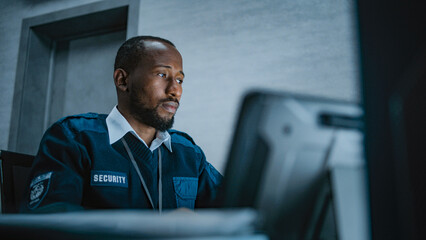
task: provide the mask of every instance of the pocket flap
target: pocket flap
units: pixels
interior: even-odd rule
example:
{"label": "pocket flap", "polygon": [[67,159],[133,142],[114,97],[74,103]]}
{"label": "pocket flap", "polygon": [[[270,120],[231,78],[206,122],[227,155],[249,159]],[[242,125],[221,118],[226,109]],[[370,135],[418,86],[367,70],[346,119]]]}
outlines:
{"label": "pocket flap", "polygon": [[175,192],[180,198],[185,199],[196,199],[198,188],[198,180],[197,178],[189,177],[173,177],[173,181]]}

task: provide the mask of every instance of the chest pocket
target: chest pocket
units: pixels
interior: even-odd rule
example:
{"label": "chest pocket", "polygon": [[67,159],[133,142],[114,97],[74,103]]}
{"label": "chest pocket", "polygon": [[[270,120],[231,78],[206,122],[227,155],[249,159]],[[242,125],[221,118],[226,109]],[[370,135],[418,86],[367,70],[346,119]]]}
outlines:
{"label": "chest pocket", "polygon": [[173,177],[173,181],[176,198],[177,208],[184,207],[191,209],[194,209],[195,202],[197,194],[198,188],[198,180],[197,178],[187,177]]}

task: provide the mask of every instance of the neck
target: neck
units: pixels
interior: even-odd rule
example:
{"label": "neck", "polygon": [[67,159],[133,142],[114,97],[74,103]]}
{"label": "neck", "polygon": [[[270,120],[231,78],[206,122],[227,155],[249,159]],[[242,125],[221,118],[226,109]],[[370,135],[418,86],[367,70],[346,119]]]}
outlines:
{"label": "neck", "polygon": [[126,111],[124,111],[118,106],[119,111],[124,117],[135,131],[138,136],[142,139],[144,140],[144,141],[148,146],[149,147],[154,139],[155,139],[156,133],[156,129],[141,122],[134,118],[131,114]]}

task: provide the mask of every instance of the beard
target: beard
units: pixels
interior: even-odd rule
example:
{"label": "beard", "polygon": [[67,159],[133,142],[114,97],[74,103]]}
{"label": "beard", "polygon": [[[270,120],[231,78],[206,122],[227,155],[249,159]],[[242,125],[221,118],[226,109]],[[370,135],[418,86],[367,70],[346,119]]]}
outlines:
{"label": "beard", "polygon": [[163,99],[158,105],[153,108],[146,107],[146,104],[140,101],[136,93],[132,91],[130,93],[130,102],[129,106],[130,114],[137,120],[162,132],[172,128],[174,121],[174,114],[170,119],[161,117],[158,113],[158,109],[162,102],[171,101],[177,101],[174,99]]}

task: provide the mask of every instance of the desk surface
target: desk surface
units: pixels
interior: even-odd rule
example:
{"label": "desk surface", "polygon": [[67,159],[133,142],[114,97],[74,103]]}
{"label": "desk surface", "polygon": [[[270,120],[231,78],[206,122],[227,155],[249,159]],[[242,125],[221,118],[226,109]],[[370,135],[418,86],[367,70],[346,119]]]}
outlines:
{"label": "desk surface", "polygon": [[0,236],[12,236],[16,239],[118,239],[148,239],[192,238],[209,239],[236,239],[241,238],[248,239],[267,239],[261,235],[254,235],[257,216],[255,211],[247,209],[239,210],[198,210],[194,212],[184,211],[175,211],[165,212],[161,215],[156,212],[145,210],[109,210],[46,214],[6,214],[0,215]]}

